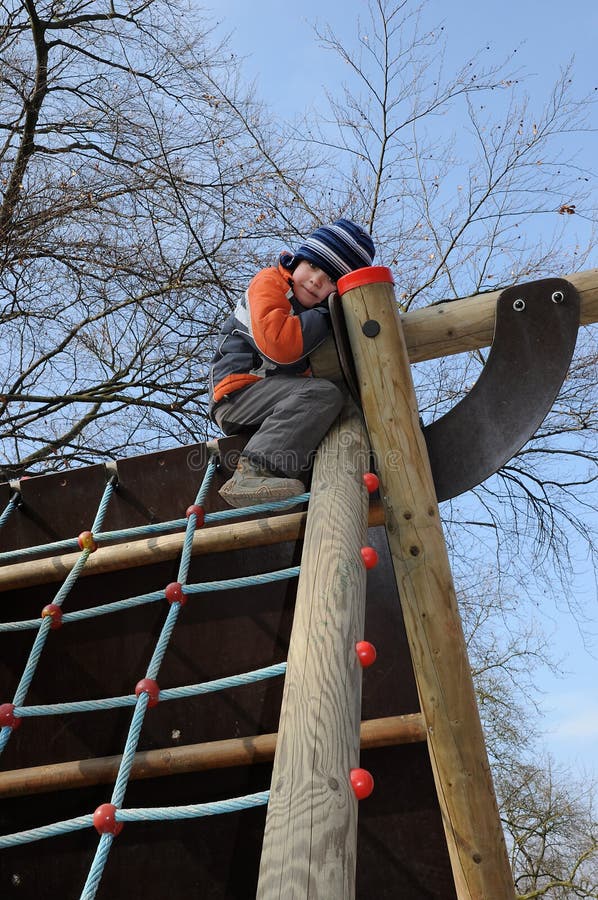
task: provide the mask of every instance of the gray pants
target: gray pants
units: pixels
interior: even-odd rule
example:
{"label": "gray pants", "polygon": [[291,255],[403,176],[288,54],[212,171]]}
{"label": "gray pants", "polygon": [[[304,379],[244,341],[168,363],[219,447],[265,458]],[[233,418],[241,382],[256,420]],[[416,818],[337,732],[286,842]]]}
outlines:
{"label": "gray pants", "polygon": [[279,375],[273,375],[235,393],[216,408],[214,416],[219,426],[226,435],[257,429],[246,445],[242,455],[278,474],[295,478],[309,473],[316,449],[343,407],[345,397],[341,390],[331,382],[324,379]]}

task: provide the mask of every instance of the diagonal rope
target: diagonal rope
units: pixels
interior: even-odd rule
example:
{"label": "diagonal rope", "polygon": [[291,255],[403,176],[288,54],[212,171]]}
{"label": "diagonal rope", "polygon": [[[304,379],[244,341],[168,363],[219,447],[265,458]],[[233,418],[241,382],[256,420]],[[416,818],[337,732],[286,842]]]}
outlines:
{"label": "diagonal rope", "polygon": [[[119,810],[122,805],[139,740],[144,718],[150,699],[147,691],[141,691],[138,696],[110,802]],[[101,837],[84,886],[81,895],[81,900],[94,900],[114,838],[114,834],[104,833]],[[181,601],[175,600],[171,605],[146,672],[146,679],[155,680],[177,619],[182,606]],[[196,516],[192,512],[187,521],[184,544],[179,566],[178,581],[181,586],[186,582],[191,554],[191,546],[196,526]],[[216,470],[216,459],[211,456],[194,504],[200,506],[200,500],[206,496],[212,479]]]}
{"label": "diagonal rope", "polygon": [[[12,701],[15,707],[22,705],[31,683],[49,631],[51,627],[51,616],[42,619],[20,681]],[[91,548],[84,548],[77,562],[61,586],[53,601],[54,605],[59,606],[63,603],[86,563],[91,552]],[[116,479],[112,477],[105,487],[93,524],[92,529],[100,530],[110,500],[113,494]],[[0,730],[0,754],[2,753],[14,729],[7,725]]]}
{"label": "diagonal rope", "polygon": [[0,515],[0,528],[2,528],[6,522],[7,522],[11,515],[18,506],[20,499],[20,494],[16,491],[10,498],[5,508]]}
{"label": "diagonal rope", "polygon": [[[149,820],[183,819],[229,812],[267,804],[269,791],[212,803],[150,809],[124,810],[122,806],[147,709],[154,705],[149,690],[137,690],[136,695],[75,703],[25,707],[21,706],[30,684],[52,620],[48,615],[39,620],[6,624],[5,630],[21,630],[26,627],[38,627],[38,633],[14,698],[15,717],[88,711],[92,709],[130,705],[135,706],[112,794],[111,803],[115,808],[116,823]],[[186,585],[198,516],[191,511],[186,519],[119,531],[101,532],[101,527],[116,479],[111,479],[101,499],[91,531],[95,541],[105,541],[177,530],[186,526],[177,580],[185,595],[263,584],[299,575],[298,566],[276,572],[192,585]],[[285,673],[286,662],[261,669],[201,684],[159,691],[160,700],[176,699],[234,687]],[[146,671],[146,679],[155,682],[184,601],[172,601]],[[81,816],[68,821],[0,838],[0,848],[87,827],[93,824],[93,816]],[[81,900],[94,900],[114,837],[112,833],[103,833],[81,894]],[[204,516],[205,524],[259,513],[283,510],[309,500],[309,492],[288,500],[222,511]],[[166,592],[161,590],[96,608],[64,614],[61,622],[66,623],[166,598]],[[92,551],[85,547],[52,602],[59,607],[68,595]],[[49,550],[76,549],[76,540],[70,540],[0,555],[0,563]],[[196,506],[202,506],[217,468],[217,459],[211,456],[196,501]],[[0,753],[13,729],[8,725],[0,733]],[[10,513],[7,507],[0,519],[0,526]]]}

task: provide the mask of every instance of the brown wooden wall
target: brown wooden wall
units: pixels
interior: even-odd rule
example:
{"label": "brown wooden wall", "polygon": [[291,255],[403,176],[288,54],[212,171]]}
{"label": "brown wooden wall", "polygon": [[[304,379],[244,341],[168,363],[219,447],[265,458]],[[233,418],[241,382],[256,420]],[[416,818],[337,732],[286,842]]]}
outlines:
{"label": "brown wooden wall", "polygon": [[[101,900],[141,896],[146,900],[169,898],[249,898],[254,897],[266,808],[182,822],[128,823],[113,843],[97,896]],[[403,900],[451,900],[455,895],[426,746],[414,744],[362,752],[361,763],[375,775],[375,793],[360,805],[357,874],[359,899],[399,897]],[[262,587],[192,596],[181,612],[157,679],[162,689],[206,681],[283,661],[287,652],[296,586],[293,580]],[[50,703],[130,694],[144,675],[168,608],[165,601],[64,626],[50,633],[25,703]],[[138,749],[146,750],[276,731],[283,681],[279,678],[221,693],[162,703],[147,712]],[[370,542],[380,551],[381,565],[369,572],[365,637],[378,647],[377,664],[364,672],[363,719],[417,712],[417,695],[384,530],[370,529]],[[119,488],[109,506],[103,530],[180,518],[195,498],[208,457],[204,445],[118,461]],[[23,505],[0,532],[0,551],[71,537],[90,527],[107,477],[102,465],[22,481]],[[120,754],[124,745],[133,707],[117,710],[25,719],[0,758],[0,770]],[[0,897],[10,900],[78,899],[99,839],[94,829],[0,851]],[[268,789],[271,765],[265,764],[130,782],[123,805],[135,807],[201,803]],[[8,833],[89,813],[111,798],[111,784],[0,800],[0,833]],[[177,561],[80,579],[63,606],[64,613],[159,589],[177,578]],[[188,579],[189,583],[254,574],[299,564],[302,544],[293,542],[270,547],[193,558]],[[11,702],[36,632],[0,634],[0,702]],[[36,617],[55,595],[57,584],[0,594],[1,621]],[[209,512],[225,507],[216,492],[227,474],[219,472],[206,506]],[[9,486],[0,484],[0,512],[9,500]],[[227,439],[222,446],[231,455],[240,446],[239,439]]]}

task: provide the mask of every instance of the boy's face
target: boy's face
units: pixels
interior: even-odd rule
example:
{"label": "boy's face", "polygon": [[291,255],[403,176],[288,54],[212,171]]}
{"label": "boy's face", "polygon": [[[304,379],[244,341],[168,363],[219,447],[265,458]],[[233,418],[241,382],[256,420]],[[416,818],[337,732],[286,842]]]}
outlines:
{"label": "boy's face", "polygon": [[301,260],[293,272],[293,293],[297,300],[306,308],[312,308],[325,300],[336,288],[336,283],[321,269],[307,260]]}

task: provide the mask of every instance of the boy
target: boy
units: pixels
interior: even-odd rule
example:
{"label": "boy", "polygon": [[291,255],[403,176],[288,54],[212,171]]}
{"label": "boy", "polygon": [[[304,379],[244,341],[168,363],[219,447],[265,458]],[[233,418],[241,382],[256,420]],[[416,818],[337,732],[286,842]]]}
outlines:
{"label": "boy", "polygon": [[224,324],[210,369],[211,416],[226,435],[248,430],[254,431],[241,454],[236,470],[219,492],[229,505],[238,507],[292,497],[306,490],[298,475],[308,471],[315,451],[342,408],[344,401],[343,393],[330,381],[310,377],[309,354],[326,339],[330,330],[329,314],[326,301],[341,276],[373,263],[375,248],[370,235],[358,225],[346,219],[339,219],[331,225],[317,228],[294,254],[281,253],[278,266],[262,270],[253,278],[233,314]]}

